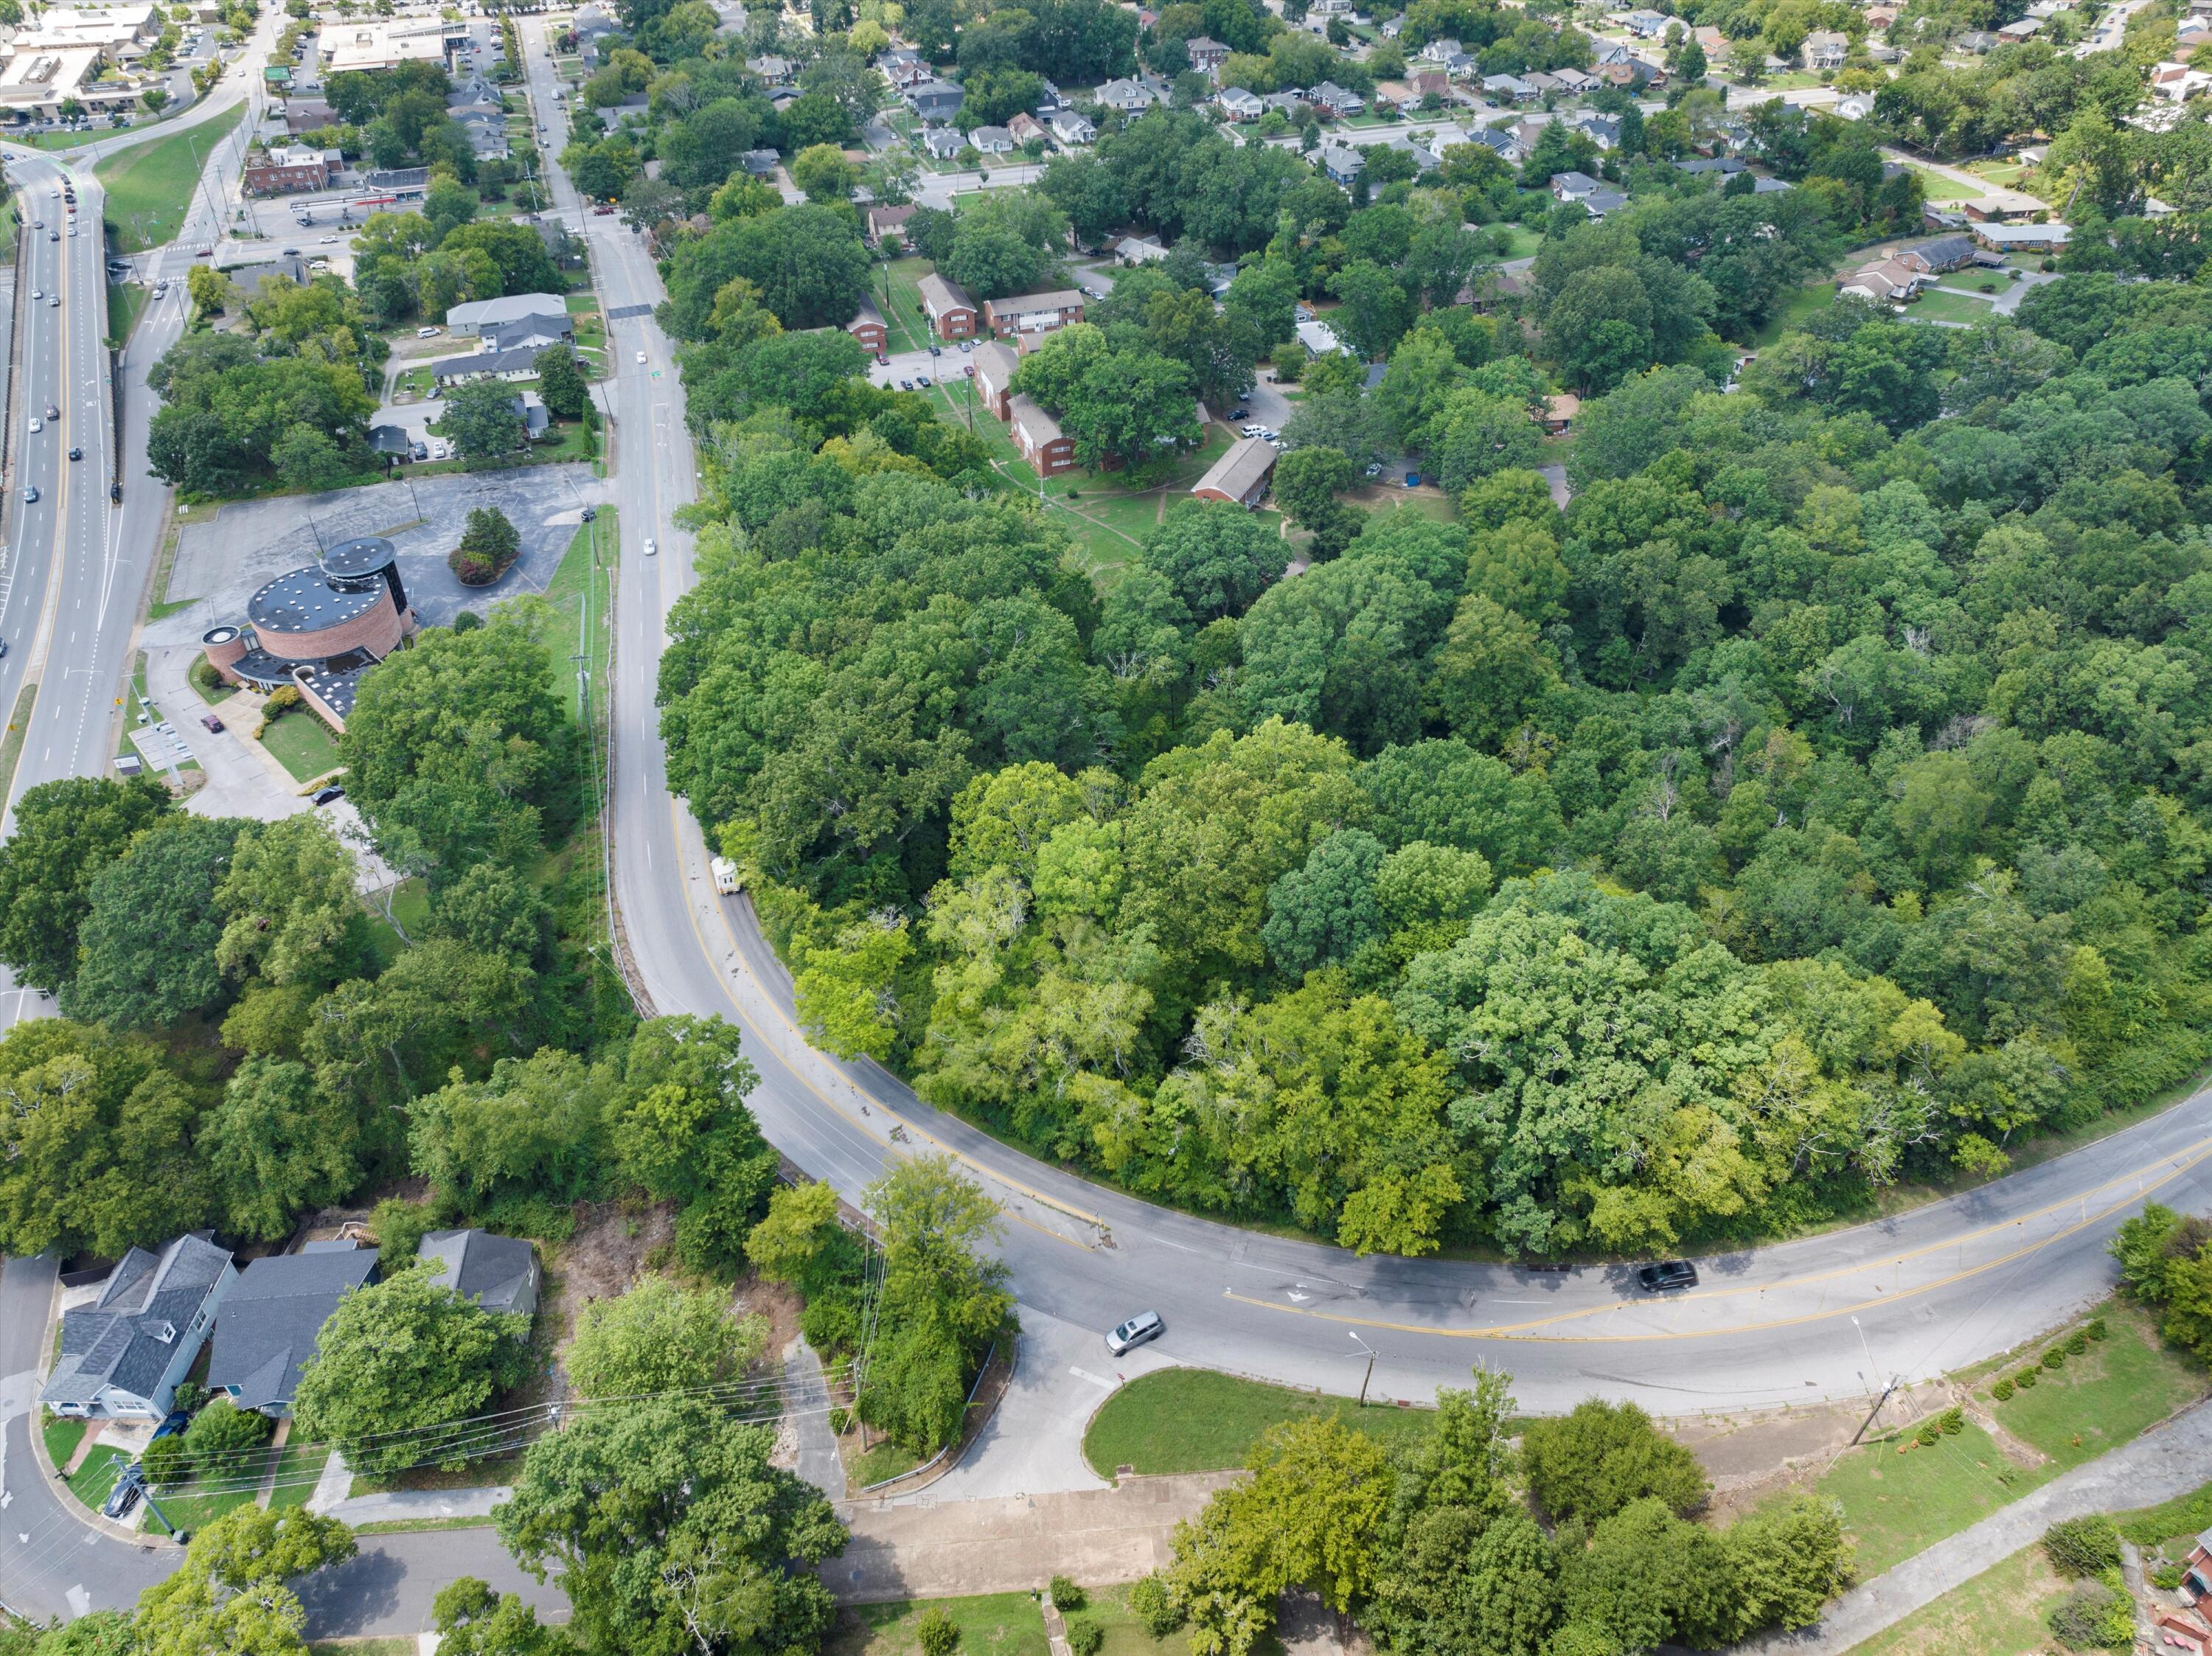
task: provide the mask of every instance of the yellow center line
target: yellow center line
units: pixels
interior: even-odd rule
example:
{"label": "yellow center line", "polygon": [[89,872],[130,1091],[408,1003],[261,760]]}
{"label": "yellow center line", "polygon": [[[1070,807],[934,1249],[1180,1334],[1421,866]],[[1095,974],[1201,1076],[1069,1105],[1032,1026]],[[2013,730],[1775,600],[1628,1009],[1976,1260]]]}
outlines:
{"label": "yellow center line", "polygon": [[[1623,1300],[1505,1325],[1458,1328],[1403,1322],[1291,1306],[1224,1289],[1224,1298],[1285,1313],[1349,1326],[1447,1338],[1601,1344],[1713,1338],[1804,1325],[1905,1301],[2000,1268],[2095,1225],[2212,1156],[2212,1141],[2202,1141],[2181,1160],[2149,1164],[2166,1171],[2116,1202],[2089,1213],[2088,1192],[1979,1231],[1880,1260],[1764,1284],[1747,1284],[1676,1300],[1716,1299],[1772,1293],[1856,1275],[1953,1247],[2069,1207],[2082,1206],[2084,1216],[2051,1234],[1989,1259],[1921,1283],[1819,1310],[1707,1329],[1595,1334],[1541,1334],[1533,1331],[1649,1305],[1650,1301]],[[2100,1192],[2141,1175],[2128,1174],[2094,1188]]]}

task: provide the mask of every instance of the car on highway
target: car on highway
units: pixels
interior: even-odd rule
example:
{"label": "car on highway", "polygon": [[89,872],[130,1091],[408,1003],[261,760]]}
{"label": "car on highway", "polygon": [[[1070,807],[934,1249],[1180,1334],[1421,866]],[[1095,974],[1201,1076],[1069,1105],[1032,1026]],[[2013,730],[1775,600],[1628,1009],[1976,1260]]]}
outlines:
{"label": "car on highway", "polygon": [[80,461],[83,456],[82,447],[73,446],[68,450],[68,459],[72,462]]}
{"label": "car on highway", "polygon": [[313,797],[312,804],[320,807],[332,804],[346,797],[344,787],[333,785],[319,790]]}
{"label": "car on highway", "polygon": [[31,296],[33,301],[43,299],[45,295],[42,289],[34,288]]}
{"label": "car on highway", "polygon": [[78,234],[78,227],[73,222],[68,227],[68,234],[70,237],[74,238]]}
{"label": "car on highway", "polygon": [[58,307],[61,302],[60,295],[58,294],[49,296],[48,302],[49,307]]}
{"label": "car on highway", "polygon": [[45,407],[45,418],[50,421],[58,419],[58,409],[57,405],[49,402]]}
{"label": "car on highway", "polygon": [[643,540],[643,555],[651,556],[657,555],[657,544],[653,537],[648,537]]}
{"label": "car on highway", "polygon": [[635,353],[635,362],[640,365],[645,365],[647,361],[647,353],[641,349]]}
{"label": "car on highway", "polygon": [[36,485],[29,485],[25,487],[22,492],[22,499],[27,504],[37,503],[40,498],[40,492]]}
{"label": "car on highway", "polygon": [[1682,1290],[1697,1286],[1698,1277],[1695,1266],[1685,1259],[1658,1262],[1638,1267],[1635,1274],[1638,1286],[1646,1292],[1656,1293]]}
{"label": "car on highway", "polygon": [[28,430],[30,434],[35,434],[43,430],[43,422],[39,417],[32,417],[28,422]]}
{"label": "car on highway", "polygon": [[1121,1356],[1137,1346],[1158,1338],[1164,1332],[1164,1321],[1156,1311],[1146,1311],[1130,1318],[1109,1332],[1105,1338],[1105,1344],[1111,1355]]}

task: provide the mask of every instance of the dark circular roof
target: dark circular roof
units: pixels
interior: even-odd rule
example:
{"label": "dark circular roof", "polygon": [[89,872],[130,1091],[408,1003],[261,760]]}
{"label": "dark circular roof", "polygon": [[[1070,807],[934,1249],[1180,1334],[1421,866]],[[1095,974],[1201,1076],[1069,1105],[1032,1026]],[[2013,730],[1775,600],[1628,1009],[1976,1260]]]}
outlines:
{"label": "dark circular roof", "polygon": [[248,619],[256,628],[271,634],[307,634],[333,627],[355,619],[390,601],[388,590],[381,585],[362,591],[343,591],[334,588],[319,568],[302,568],[278,576],[254,594],[248,604]]}
{"label": "dark circular roof", "polygon": [[371,537],[349,540],[330,549],[321,557],[321,567],[327,575],[341,578],[358,577],[380,571],[393,562],[397,553],[392,543],[387,539]]}

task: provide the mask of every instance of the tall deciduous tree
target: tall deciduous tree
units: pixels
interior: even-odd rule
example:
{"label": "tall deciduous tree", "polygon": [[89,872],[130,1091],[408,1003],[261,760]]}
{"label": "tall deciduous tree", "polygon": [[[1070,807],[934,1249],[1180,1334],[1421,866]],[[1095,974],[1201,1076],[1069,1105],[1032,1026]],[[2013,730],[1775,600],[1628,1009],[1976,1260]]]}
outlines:
{"label": "tall deciduous tree", "polygon": [[0,846],[0,957],[21,981],[53,993],[75,974],[79,931],[88,913],[94,880],[124,852],[138,832],[179,811],[175,803],[158,779],[143,775],[132,779],[67,778],[28,789],[15,804],[14,832]]}

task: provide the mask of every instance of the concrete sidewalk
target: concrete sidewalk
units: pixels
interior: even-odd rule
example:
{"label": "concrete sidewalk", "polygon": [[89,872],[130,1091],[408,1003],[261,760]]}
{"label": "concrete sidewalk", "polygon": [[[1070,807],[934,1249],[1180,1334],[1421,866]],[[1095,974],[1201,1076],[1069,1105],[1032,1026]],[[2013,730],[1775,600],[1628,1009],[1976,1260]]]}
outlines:
{"label": "concrete sidewalk", "polygon": [[1099,1586],[1133,1580],[1168,1563],[1175,1525],[1196,1514],[1213,1492],[1244,1476],[1235,1471],[1125,1479],[1115,1488],[933,1504],[926,1492],[908,1505],[850,1505],[843,1512],[853,1538],[841,1557],[823,1566],[820,1575],[840,1602],[856,1604],[1042,1589],[1055,1573]]}
{"label": "concrete sidewalk", "polygon": [[2076,1516],[2147,1507],[2200,1488],[2212,1471],[2212,1399],[2194,1404],[2160,1428],[2070,1472],[1844,1594],[1814,1629],[1801,1634],[1777,1634],[1736,1647],[1735,1656],[1838,1656],[2035,1542],[2051,1524]]}
{"label": "concrete sidewalk", "polygon": [[481,1486],[446,1491],[432,1490],[398,1491],[349,1497],[319,1510],[355,1526],[374,1522],[424,1521],[459,1518],[488,1518],[494,1508],[514,1493],[510,1486]]}

